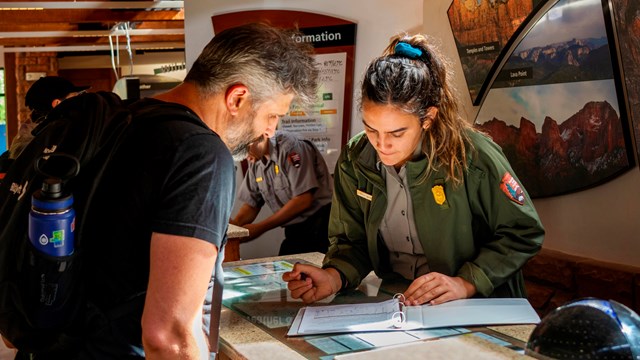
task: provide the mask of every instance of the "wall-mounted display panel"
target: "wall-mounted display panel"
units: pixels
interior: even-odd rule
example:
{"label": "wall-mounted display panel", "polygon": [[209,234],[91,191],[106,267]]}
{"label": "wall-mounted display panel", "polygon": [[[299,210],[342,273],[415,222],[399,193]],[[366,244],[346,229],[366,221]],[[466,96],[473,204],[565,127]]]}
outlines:
{"label": "wall-mounted display panel", "polygon": [[612,0],[613,5],[621,59],[627,93],[628,104],[630,109],[629,114],[632,121],[638,158],[640,159],[640,1],[636,0]]}
{"label": "wall-mounted display panel", "polygon": [[228,28],[251,22],[265,22],[284,28],[294,28],[300,31],[297,41],[311,43],[314,48],[319,73],[319,86],[316,103],[309,109],[303,109],[293,104],[290,110],[282,119],[278,127],[280,129],[298,133],[315,144],[323,156],[329,169],[333,172],[342,147],[349,137],[349,131],[352,100],[355,45],[357,25],[351,21],[314,13],[286,10],[251,10],[215,15],[211,18],[215,33]]}
{"label": "wall-mounted display panel", "polygon": [[479,90],[496,59],[505,45],[520,25],[530,14],[540,0],[453,0],[447,13],[454,37],[464,74],[472,101],[477,105],[476,101]]}
{"label": "wall-mounted display panel", "polygon": [[631,167],[634,163],[629,131],[625,99],[620,73],[612,21],[608,1],[594,0],[562,0],[546,2],[554,4],[542,10],[549,10],[528,27],[528,31],[521,31],[502,59],[498,59],[501,65],[494,74],[490,74],[492,82],[476,118],[476,126],[485,131],[499,144],[532,197],[552,196],[588,188],[609,180]]}

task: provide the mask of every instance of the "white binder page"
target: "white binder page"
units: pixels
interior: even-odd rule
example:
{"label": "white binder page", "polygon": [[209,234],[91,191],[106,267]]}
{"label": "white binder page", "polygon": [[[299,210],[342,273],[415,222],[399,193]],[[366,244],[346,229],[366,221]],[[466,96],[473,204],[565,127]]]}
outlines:
{"label": "white binder page", "polygon": [[316,334],[326,333],[388,331],[403,331],[419,329],[428,329],[449,327],[480,326],[504,324],[536,324],[540,322],[540,318],[526,299],[499,298],[479,299],[467,299],[457,300],[438,305],[404,306],[395,298],[384,302],[320,306],[310,306],[300,310],[288,332],[289,336]]}
{"label": "white binder page", "polygon": [[514,298],[489,298],[485,299],[467,299],[457,300],[438,305],[406,306],[408,326],[421,323],[423,328],[434,328],[441,327],[462,326],[508,324],[531,324],[540,322],[540,318],[526,299]]}
{"label": "white binder page", "polygon": [[324,306],[312,306],[305,308],[297,333],[301,335],[308,334],[338,332],[351,332],[385,330],[393,328],[393,324],[398,322],[399,318],[394,316],[395,313],[400,312],[400,302],[396,299],[391,299],[383,302],[373,303],[347,304]]}

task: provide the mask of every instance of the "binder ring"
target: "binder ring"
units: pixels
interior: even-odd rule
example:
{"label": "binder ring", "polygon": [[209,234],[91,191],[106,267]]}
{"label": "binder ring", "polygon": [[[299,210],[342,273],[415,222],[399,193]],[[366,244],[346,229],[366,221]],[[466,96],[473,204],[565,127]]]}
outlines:
{"label": "binder ring", "polygon": [[401,293],[397,293],[392,297],[395,299],[399,299],[400,303],[404,304],[405,300],[406,300],[404,295]]}
{"label": "binder ring", "polygon": [[401,328],[403,324],[405,321],[405,313],[401,311],[399,311],[393,313],[391,318],[392,320],[392,326],[395,328]]}

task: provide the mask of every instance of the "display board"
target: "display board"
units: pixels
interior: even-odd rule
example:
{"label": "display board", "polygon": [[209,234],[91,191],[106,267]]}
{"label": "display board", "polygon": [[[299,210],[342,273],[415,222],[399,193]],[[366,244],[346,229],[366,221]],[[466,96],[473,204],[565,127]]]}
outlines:
{"label": "display board", "polygon": [[486,87],[488,90],[476,118],[476,126],[490,134],[503,150],[520,179],[532,197],[553,196],[592,187],[616,177],[634,164],[624,91],[617,54],[618,50],[609,2],[605,0],[545,1],[530,24],[524,24],[497,61]]}
{"label": "display board", "polygon": [[492,66],[503,48],[519,26],[523,23],[541,0],[453,0],[447,12],[452,31],[471,98],[474,105],[478,105],[477,98],[479,90],[486,78]]}
{"label": "display board", "polygon": [[640,160],[640,1],[636,0],[613,0],[612,3],[614,9],[616,29],[619,42],[619,47],[627,95],[630,112],[629,113],[633,126],[637,155]]}

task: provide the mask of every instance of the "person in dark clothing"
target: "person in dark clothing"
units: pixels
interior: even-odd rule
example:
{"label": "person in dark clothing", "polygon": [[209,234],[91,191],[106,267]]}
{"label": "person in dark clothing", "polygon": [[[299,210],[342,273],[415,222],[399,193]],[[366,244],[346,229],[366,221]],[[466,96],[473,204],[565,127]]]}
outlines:
{"label": "person in dark clothing", "polygon": [[68,80],[57,76],[46,76],[39,79],[31,86],[27,92],[25,99],[25,104],[31,111],[29,119],[21,124],[18,129],[18,132],[11,142],[10,148],[0,155],[0,183],[13,162],[33,138],[32,132],[38,124],[44,120],[49,112],[64,100],[80,94],[87,90],[90,86],[77,86]]}
{"label": "person in dark clothing", "polygon": [[31,111],[29,120],[21,124],[17,134],[14,138],[9,149],[11,159],[15,159],[23,150],[33,137],[31,133],[35,127],[43,121],[52,109],[66,99],[76,96],[86,91],[91,86],[76,86],[70,81],[62,77],[56,76],[46,76],[39,79],[33,83],[27,92],[25,98],[25,104]]}
{"label": "person in dark clothing", "polygon": [[[87,301],[99,312],[108,314],[105,319],[91,322],[80,347],[61,354],[24,354],[32,359],[198,359],[209,358],[217,343],[216,333],[208,339],[202,321],[209,321],[204,300],[211,300],[210,284],[213,277],[221,278],[226,231],[235,193],[234,159],[241,160],[246,156],[248,145],[262,136],[273,136],[280,114],[285,113],[294,99],[307,106],[315,96],[318,73],[310,45],[294,42],[293,32],[261,24],[248,24],[220,32],[207,44],[188,72],[183,83],[167,92],[131,105],[134,126],[137,113],[151,106],[166,106],[183,111],[186,115],[133,127],[115,153],[99,184],[91,206],[100,209],[87,219],[88,239],[84,240],[83,259]],[[113,311],[132,299],[142,299],[139,306],[124,312]],[[218,324],[219,313],[211,313],[211,323]],[[222,289],[216,286],[215,291],[219,295]]]}

